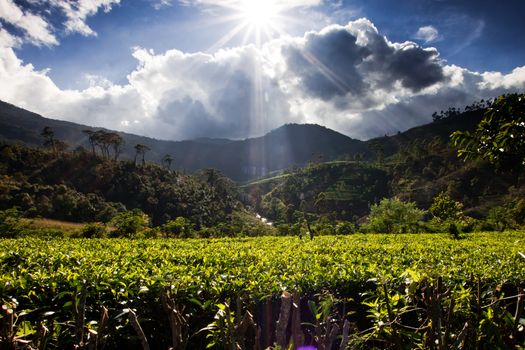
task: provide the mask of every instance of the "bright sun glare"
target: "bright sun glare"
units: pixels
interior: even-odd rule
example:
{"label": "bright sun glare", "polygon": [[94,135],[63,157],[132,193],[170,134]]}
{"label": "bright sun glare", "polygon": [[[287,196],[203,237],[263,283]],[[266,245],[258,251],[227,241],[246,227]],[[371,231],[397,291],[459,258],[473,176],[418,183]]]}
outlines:
{"label": "bright sun glare", "polygon": [[226,0],[219,2],[217,6],[227,10],[218,22],[223,23],[228,22],[236,24],[208,50],[212,51],[222,47],[231,40],[240,36],[243,44],[251,42],[259,46],[266,41],[283,35],[290,19],[286,14],[290,7],[284,1],[278,0]]}
{"label": "bright sun glare", "polygon": [[[222,7],[224,11],[219,12],[221,15],[216,23],[230,23],[230,29],[210,47],[206,51],[212,53],[226,46],[229,42],[240,38],[242,46],[249,43],[261,47],[266,42],[286,34],[286,28],[295,21],[287,14],[292,6],[285,0],[224,0],[216,2],[218,7]],[[267,129],[266,125],[268,114],[265,101],[269,98],[267,94],[263,74],[263,65],[261,56],[254,54],[252,68],[250,103],[250,128],[253,134],[258,134]]]}
{"label": "bright sun glare", "polygon": [[262,27],[268,27],[272,25],[278,12],[278,8],[274,2],[270,0],[243,0],[241,4],[240,13],[247,25],[261,28]]}

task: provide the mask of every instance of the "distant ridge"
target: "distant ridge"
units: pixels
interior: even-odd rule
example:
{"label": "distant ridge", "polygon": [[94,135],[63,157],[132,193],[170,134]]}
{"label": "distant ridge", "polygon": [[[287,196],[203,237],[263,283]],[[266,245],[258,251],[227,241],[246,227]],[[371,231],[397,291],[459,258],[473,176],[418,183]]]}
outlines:
{"label": "distant ridge", "polygon": [[[119,132],[125,141],[122,158],[134,159],[134,146],[139,143],[147,145],[151,149],[146,155],[147,160],[159,163],[164,155],[169,154],[174,158],[173,168],[192,172],[207,168],[216,168],[235,181],[246,181],[265,176],[273,172],[296,166],[302,166],[309,162],[315,162],[354,157],[357,153],[366,158],[371,157],[374,153],[369,147],[370,143],[380,141],[387,154],[394,154],[401,144],[420,138],[431,138],[437,136],[446,139],[453,130],[463,130],[472,128],[480,120],[481,112],[467,112],[458,116],[445,119],[438,122],[414,128],[395,136],[378,138],[367,142],[354,139],[323,126],[312,124],[286,124],[260,137],[237,140],[206,138],[183,141],[168,141]],[[87,137],[82,131],[87,129],[92,130],[102,129],[64,121],[50,119],[7,103],[0,101],[0,140],[25,144],[39,148],[43,141],[40,133],[45,126],[52,127],[56,137],[68,143],[71,149],[78,147],[90,148]]]}
{"label": "distant ridge", "polygon": [[[301,166],[310,161],[316,161],[321,158],[332,159],[346,154],[369,153],[366,144],[319,125],[310,125],[288,124],[272,131],[264,136],[237,141],[225,139],[202,138],[184,141],[167,141],[119,132],[125,141],[122,158],[133,159],[134,152],[133,146],[139,143],[145,144],[151,149],[146,156],[147,160],[159,162],[166,153],[174,157],[173,168],[194,172],[206,168],[216,168],[236,181],[244,181],[263,176],[271,172],[288,168],[292,166]],[[37,114],[0,101],[0,140],[16,142],[38,147],[43,143],[40,133],[45,126],[52,127],[56,137],[68,143],[72,149],[81,146],[89,150],[88,138],[81,130],[96,130],[101,129],[64,121],[45,118]]]}

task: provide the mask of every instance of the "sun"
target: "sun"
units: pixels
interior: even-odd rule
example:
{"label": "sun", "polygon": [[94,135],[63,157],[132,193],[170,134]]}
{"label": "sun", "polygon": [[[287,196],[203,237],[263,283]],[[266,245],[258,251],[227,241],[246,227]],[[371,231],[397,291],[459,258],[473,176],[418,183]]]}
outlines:
{"label": "sun", "polygon": [[240,5],[239,9],[240,11],[240,15],[248,26],[259,28],[271,27],[274,23],[279,12],[279,9],[275,2],[270,0],[243,0]]}
{"label": "sun", "polygon": [[207,50],[211,52],[226,45],[227,43],[240,37],[242,44],[252,43],[259,46],[268,41],[286,34],[286,28],[289,26],[290,18],[287,14],[292,6],[284,0],[222,0],[217,2],[217,7],[225,10],[218,18],[217,23],[235,23],[228,32],[227,32],[215,43]]}

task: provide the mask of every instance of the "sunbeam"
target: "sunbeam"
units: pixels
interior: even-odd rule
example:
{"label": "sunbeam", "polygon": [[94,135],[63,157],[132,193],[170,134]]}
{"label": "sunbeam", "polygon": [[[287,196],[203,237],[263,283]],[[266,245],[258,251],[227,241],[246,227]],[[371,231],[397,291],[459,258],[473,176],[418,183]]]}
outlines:
{"label": "sunbeam", "polygon": [[318,69],[321,74],[326,78],[343,94],[344,94],[350,90],[350,87],[341,79],[328,67],[324,64],[311,53],[307,51],[301,54],[308,62]]}
{"label": "sunbeam", "polygon": [[292,18],[287,17],[284,13],[289,9],[283,4],[274,0],[238,0],[219,4],[215,5],[225,11],[212,23],[236,23],[233,28],[224,35],[207,50],[209,52],[222,48],[232,41],[236,39],[240,38],[243,45],[251,43],[260,46],[267,41],[281,36],[285,34],[285,24],[294,22]]}

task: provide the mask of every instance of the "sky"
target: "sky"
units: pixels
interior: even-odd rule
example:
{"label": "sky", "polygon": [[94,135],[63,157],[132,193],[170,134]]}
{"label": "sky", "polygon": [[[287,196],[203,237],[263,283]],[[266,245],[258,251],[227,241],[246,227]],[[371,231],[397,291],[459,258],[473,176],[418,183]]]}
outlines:
{"label": "sky", "polygon": [[316,123],[361,140],[393,133],[430,122],[433,111],[458,108],[505,93],[525,92],[525,46],[520,38],[525,32],[525,0],[486,1],[452,0],[287,0],[0,0],[0,99],[51,118],[170,140],[182,140],[203,137],[241,139],[261,135],[286,123]]}

